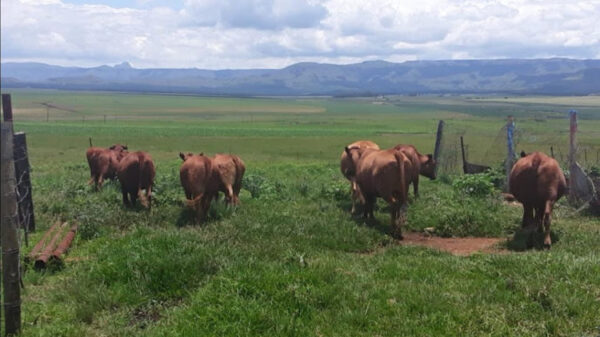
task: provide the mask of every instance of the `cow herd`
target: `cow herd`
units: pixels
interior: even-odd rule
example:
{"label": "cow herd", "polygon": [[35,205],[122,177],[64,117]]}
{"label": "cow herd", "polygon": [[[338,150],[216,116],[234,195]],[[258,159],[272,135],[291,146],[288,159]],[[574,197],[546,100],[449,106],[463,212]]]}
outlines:
{"label": "cow herd", "polygon": [[[198,220],[204,219],[213,199],[217,199],[219,191],[224,193],[226,203],[232,205],[238,205],[243,176],[245,171],[245,165],[241,158],[235,155],[225,154],[217,154],[213,157],[206,156],[202,153],[195,155],[191,153],[178,153],[183,162],[180,168],[180,180],[186,196],[188,205],[195,210]],[[143,151],[129,152],[127,145],[115,144],[108,148],[92,147],[87,149],[86,154],[91,176],[89,183],[95,185],[96,190],[101,189],[105,179],[118,179],[120,183],[124,206],[135,206],[139,196],[142,204],[151,209],[152,189],[156,172],[153,160],[149,154]]]}
{"label": "cow herd", "polygon": [[[392,233],[393,238],[402,239],[402,227],[405,222],[408,203],[409,185],[413,184],[415,198],[419,193],[419,174],[432,179],[436,179],[436,163],[431,155],[421,155],[413,145],[399,145],[382,151],[376,143],[363,139],[346,146],[341,155],[340,166],[342,173],[351,183],[352,214],[356,212],[356,204],[360,202],[363,206],[363,217],[372,218],[376,198],[381,198],[389,204]],[[551,247],[550,228],[552,207],[567,192],[566,179],[556,160],[538,151],[527,155],[522,152],[522,157],[514,165],[509,178],[510,191],[516,200],[522,203],[524,208],[522,227],[535,226],[545,233],[544,246]],[[204,220],[213,199],[217,199],[219,191],[224,193],[226,204],[238,205],[243,176],[245,172],[244,162],[236,155],[220,154],[210,157],[203,154],[179,153],[182,163],[180,169],[180,180],[189,206],[195,211],[198,220]],[[119,178],[125,206],[134,206],[139,196],[143,204],[150,208],[155,171],[155,167],[151,156],[144,151],[129,152],[126,145],[115,144],[108,148],[91,147],[87,149],[86,154],[91,176],[89,184],[94,184],[96,189],[101,189],[104,179]]]}

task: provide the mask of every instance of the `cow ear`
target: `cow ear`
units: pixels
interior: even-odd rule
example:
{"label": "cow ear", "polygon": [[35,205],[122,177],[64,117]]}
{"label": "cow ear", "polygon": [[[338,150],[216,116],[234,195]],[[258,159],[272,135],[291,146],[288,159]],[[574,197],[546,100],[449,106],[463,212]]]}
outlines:
{"label": "cow ear", "polygon": [[180,158],[185,161],[185,155],[181,152],[180,151],[179,156]]}
{"label": "cow ear", "polygon": [[428,160],[428,162],[432,162],[433,160],[433,155],[431,154],[427,154]]}
{"label": "cow ear", "polygon": [[123,148],[124,150],[128,150],[128,146],[126,145],[124,145]]}
{"label": "cow ear", "polygon": [[528,155],[524,152],[526,151],[521,151],[520,156],[521,158],[526,156]]}
{"label": "cow ear", "polygon": [[351,157],[351,153],[350,151],[351,149],[347,146],[345,147],[345,151],[349,157],[350,155]]}
{"label": "cow ear", "polygon": [[115,149],[115,145],[113,145],[109,147],[110,150],[114,150]]}
{"label": "cow ear", "polygon": [[204,154],[205,153],[201,152],[200,151],[199,156],[204,156]]}

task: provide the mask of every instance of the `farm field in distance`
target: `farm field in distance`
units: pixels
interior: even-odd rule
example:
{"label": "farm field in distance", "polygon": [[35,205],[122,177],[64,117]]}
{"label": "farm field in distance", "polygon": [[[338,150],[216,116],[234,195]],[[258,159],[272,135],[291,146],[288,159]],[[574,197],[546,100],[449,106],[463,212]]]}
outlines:
{"label": "farm field in distance", "polygon": [[[568,110],[578,110],[579,161],[587,170],[600,166],[600,97],[400,96],[357,98],[301,97],[271,98],[242,98],[41,90],[3,89],[2,93],[11,93],[16,131],[26,131],[38,230],[29,236],[29,247],[22,246],[24,256],[57,219],[79,224],[80,229],[64,267],[40,273],[27,268],[22,296],[23,336],[435,336],[600,336],[600,219],[585,212],[576,213],[563,197],[554,211],[552,229],[555,242],[551,250],[523,249],[505,242],[490,251],[462,257],[422,247],[404,245],[388,236],[389,214],[385,203],[379,202],[374,223],[350,215],[349,185],[338,169],[342,147],[358,139],[372,139],[384,149],[400,143],[414,144],[422,153],[432,153],[438,120],[446,121],[443,150],[456,158],[459,136],[464,135],[469,161],[499,168],[506,153],[504,124],[508,115],[515,116],[517,151],[553,151],[564,166],[568,151]],[[522,208],[502,201],[497,190],[481,196],[467,195],[458,187],[460,163],[444,167],[443,175],[433,182],[421,177],[420,198],[413,198],[411,187],[406,230],[420,232],[433,226],[435,236],[512,237],[521,224]],[[233,209],[213,203],[207,224],[195,224],[184,204],[185,197],[179,181],[180,152],[235,153],[247,163],[240,207]],[[89,171],[85,156],[90,136],[95,147],[126,143],[131,151],[144,150],[151,154],[157,167],[152,210],[123,208],[118,181],[108,182],[100,193],[88,186]]]}

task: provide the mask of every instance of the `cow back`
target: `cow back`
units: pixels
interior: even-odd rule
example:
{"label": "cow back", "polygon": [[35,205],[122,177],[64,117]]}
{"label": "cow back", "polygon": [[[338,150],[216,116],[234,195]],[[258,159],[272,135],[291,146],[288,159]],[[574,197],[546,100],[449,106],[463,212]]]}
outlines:
{"label": "cow back", "polygon": [[556,201],[563,196],[566,190],[566,180],[558,162],[554,159],[540,152],[534,152],[519,159],[512,168],[509,179],[509,187],[510,191],[518,201],[524,203],[541,204],[548,200]]}
{"label": "cow back", "polygon": [[214,189],[213,184],[211,181],[213,173],[212,165],[212,159],[206,156],[194,155],[186,159],[182,164],[180,168],[180,181],[188,199],[192,199],[196,197]]}
{"label": "cow back", "polygon": [[[340,167],[342,174],[347,178],[345,179],[351,180],[356,174],[356,163],[350,158],[345,150],[341,153],[340,162]],[[375,143],[371,141],[367,140],[361,140],[355,142],[348,145],[347,148],[352,149],[358,149],[358,151],[362,153],[365,149],[380,150],[379,146]]]}

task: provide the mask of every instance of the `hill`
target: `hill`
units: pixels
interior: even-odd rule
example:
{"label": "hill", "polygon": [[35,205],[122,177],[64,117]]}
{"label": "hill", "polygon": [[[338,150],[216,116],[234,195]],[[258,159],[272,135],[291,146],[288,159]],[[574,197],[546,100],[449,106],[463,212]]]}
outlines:
{"label": "hill", "polygon": [[136,91],[186,93],[221,95],[266,95],[270,96],[287,95],[336,95],[341,96],[395,94],[461,94],[468,93],[489,94],[493,93],[567,95],[600,94],[600,60],[580,60],[556,58],[552,59],[457,60],[437,61],[409,61],[401,63],[393,63],[382,61],[369,61],[356,64],[340,65],[313,63],[299,63],[280,69],[221,70],[185,69],[137,69],[126,62],[113,66],[102,66],[89,68],[56,66],[40,63],[16,63],[8,62],[1,65],[1,87],[24,87],[83,90]]}

